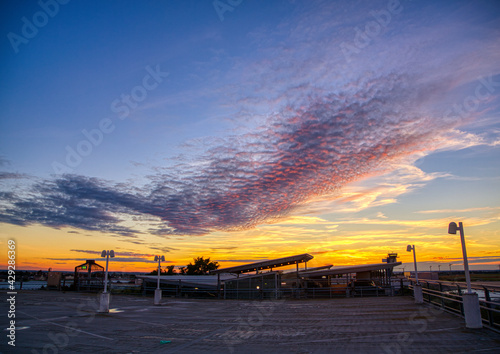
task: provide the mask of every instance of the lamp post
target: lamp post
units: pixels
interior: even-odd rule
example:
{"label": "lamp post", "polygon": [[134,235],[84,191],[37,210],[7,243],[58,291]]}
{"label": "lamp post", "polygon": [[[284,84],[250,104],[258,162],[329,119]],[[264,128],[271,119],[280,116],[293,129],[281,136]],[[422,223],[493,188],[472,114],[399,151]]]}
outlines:
{"label": "lamp post", "polygon": [[472,293],[471,289],[471,285],[469,269],[467,255],[465,242],[464,231],[462,222],[459,222],[459,227],[455,222],[451,222],[449,225],[448,233],[451,234],[456,234],[457,230],[461,231],[460,232],[461,241],[463,257],[464,261],[464,266],[465,276],[467,284],[467,293],[470,294]]}
{"label": "lamp post", "polygon": [[166,257],[157,255],[153,260],[158,262],[158,266],[157,277],[158,275],[157,282],[157,289],[155,290],[154,301],[154,305],[160,305],[161,300],[162,296],[162,291],[160,287],[161,264],[161,261],[165,261],[165,258]]}
{"label": "lamp post", "polygon": [[[458,225],[454,222],[449,223],[448,234],[456,234],[457,230],[460,231],[461,244],[464,262],[464,268],[465,276],[467,284],[467,293],[462,295],[463,299],[464,312],[466,324],[466,327],[471,328],[482,328],[482,322],[479,301],[477,293],[472,293],[470,276],[465,242],[464,229],[461,221]],[[450,267],[451,270],[451,264]]]}
{"label": "lamp post", "polygon": [[408,253],[413,251],[414,264],[415,274],[416,283],[414,286],[414,293],[415,303],[423,303],[423,300],[422,287],[420,283],[419,284],[418,275],[417,263],[416,258],[415,245],[407,245],[407,249]]}
{"label": "lamp post", "polygon": [[441,265],[438,265],[438,272],[440,272]]}
{"label": "lamp post", "polygon": [[432,265],[430,265],[429,268],[430,268],[430,272],[432,272]]}
{"label": "lamp post", "polygon": [[108,275],[108,271],[109,257],[113,258],[115,257],[114,250],[103,250],[101,254],[101,257],[106,257],[106,267],[104,285],[104,291],[100,296],[100,302],[99,311],[97,312],[101,312],[105,313],[109,312],[109,303],[110,295],[107,291]]}

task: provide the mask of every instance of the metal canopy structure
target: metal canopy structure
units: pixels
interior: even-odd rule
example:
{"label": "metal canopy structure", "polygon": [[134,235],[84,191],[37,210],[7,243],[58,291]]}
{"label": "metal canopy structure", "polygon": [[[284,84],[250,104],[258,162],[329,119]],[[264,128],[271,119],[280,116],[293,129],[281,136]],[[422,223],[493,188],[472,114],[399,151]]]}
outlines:
{"label": "metal canopy structure", "polygon": [[99,291],[103,287],[104,281],[104,267],[96,263],[95,260],[87,260],[86,263],[80,265],[75,267],[74,276],[74,285],[77,291],[83,290],[94,291]]}
{"label": "metal canopy structure", "polygon": [[316,277],[334,275],[350,274],[353,273],[368,272],[393,268],[402,264],[401,262],[394,262],[392,263],[383,263],[375,264],[359,265],[343,267],[331,269],[324,270],[310,271],[301,271],[300,274],[303,277]]}
{"label": "metal canopy structure", "polygon": [[209,273],[214,274],[218,274],[227,273],[238,274],[267,269],[270,269],[284,266],[306,262],[314,258],[312,255],[306,253],[298,255],[275,259],[247,264],[239,266],[225,268],[214,270]]}

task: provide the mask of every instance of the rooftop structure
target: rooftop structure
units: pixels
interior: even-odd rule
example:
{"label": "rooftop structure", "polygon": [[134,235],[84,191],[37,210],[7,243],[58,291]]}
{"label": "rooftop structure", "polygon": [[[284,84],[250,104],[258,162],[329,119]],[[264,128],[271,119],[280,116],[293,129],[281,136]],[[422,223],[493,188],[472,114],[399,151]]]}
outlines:
{"label": "rooftop structure", "polygon": [[74,278],[74,285],[77,290],[99,291],[103,287],[104,283],[104,267],[96,263],[95,260],[87,260],[86,262],[80,265],[75,267]]}
{"label": "rooftop structure", "polygon": [[297,265],[301,263],[307,262],[314,258],[312,255],[306,253],[303,254],[281,258],[263,261],[242,265],[238,266],[219,269],[210,271],[211,274],[216,274],[229,273],[238,274],[262,270],[267,269],[271,269],[285,266],[295,264]]}
{"label": "rooftop structure", "polygon": [[313,271],[301,271],[300,274],[303,277],[316,277],[337,275],[370,272],[381,270],[391,269],[402,264],[401,262],[394,262],[392,263],[386,263],[372,264],[360,265],[348,266],[331,269]]}

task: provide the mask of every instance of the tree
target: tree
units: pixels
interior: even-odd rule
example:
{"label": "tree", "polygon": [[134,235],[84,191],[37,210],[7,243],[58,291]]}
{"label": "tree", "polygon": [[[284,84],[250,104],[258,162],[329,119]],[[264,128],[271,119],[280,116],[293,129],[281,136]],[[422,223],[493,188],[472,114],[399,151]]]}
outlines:
{"label": "tree", "polygon": [[186,274],[189,275],[205,275],[209,274],[209,271],[214,270],[215,270],[219,267],[219,263],[214,261],[210,261],[210,258],[205,259],[202,257],[196,257],[198,258],[193,258],[194,263],[189,263],[186,268]]}
{"label": "tree", "polygon": [[[149,275],[158,275],[158,272],[156,268],[155,270],[154,270],[150,273],[147,274]],[[161,270],[160,268],[160,275],[166,275],[166,271],[165,270]]]}
{"label": "tree", "polygon": [[175,266],[176,265],[170,265],[166,267],[166,275],[172,275],[176,274],[175,269],[174,270]]}

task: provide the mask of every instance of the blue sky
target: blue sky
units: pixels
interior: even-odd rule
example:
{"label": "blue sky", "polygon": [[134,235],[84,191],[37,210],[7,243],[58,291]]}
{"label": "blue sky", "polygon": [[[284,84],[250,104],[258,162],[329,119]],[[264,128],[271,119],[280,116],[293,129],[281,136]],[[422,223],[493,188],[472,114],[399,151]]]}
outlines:
{"label": "blue sky", "polygon": [[[144,255],[158,247],[157,243],[175,237],[178,253],[204,252],[191,244],[195,236],[242,259],[252,258],[252,252],[285,253],[277,244],[266,251],[267,228],[293,229],[288,240],[299,254],[305,247],[321,255],[324,249],[343,253],[340,262],[346,263],[357,250],[366,248],[365,257],[375,257],[412,239],[425,241],[437,236],[448,218],[461,218],[476,231],[477,257],[488,250],[500,260],[498,191],[499,181],[500,4],[494,1],[359,1],[346,3],[331,1],[161,1],[3,2],[0,28],[3,35],[0,97],[1,219],[5,235],[41,229],[64,233],[69,240],[77,233],[89,232],[88,243],[96,238],[119,239],[129,246],[123,253]],[[353,237],[366,240],[357,249],[340,246],[339,241]],[[390,240],[370,241],[369,232],[394,234]],[[310,232],[325,231],[315,245],[306,245]],[[227,246],[245,236],[252,246]],[[456,251],[447,248],[448,257],[456,258]],[[229,254],[213,255],[227,261]]]}

